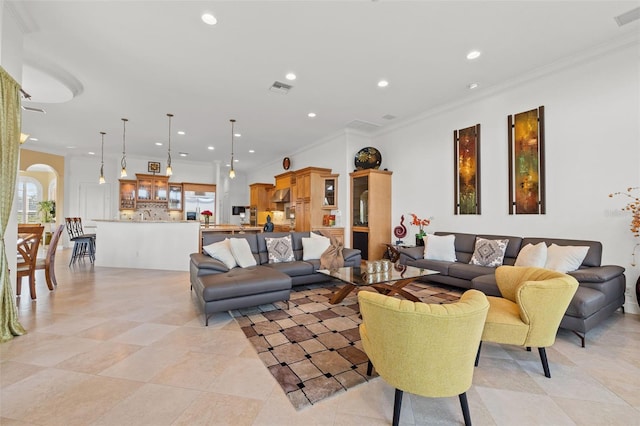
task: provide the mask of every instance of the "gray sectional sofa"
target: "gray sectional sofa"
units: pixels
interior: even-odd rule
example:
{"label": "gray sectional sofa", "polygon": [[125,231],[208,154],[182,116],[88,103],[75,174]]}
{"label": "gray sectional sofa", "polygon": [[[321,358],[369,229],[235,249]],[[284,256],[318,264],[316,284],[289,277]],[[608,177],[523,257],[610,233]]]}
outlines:
{"label": "gray sectional sofa", "polygon": [[560,327],[570,330],[580,337],[582,346],[585,346],[586,333],[619,308],[624,309],[626,282],[623,266],[601,265],[602,247],[601,242],[591,241],[547,238],[537,238],[497,235],[478,235],[465,233],[435,232],[436,235],[455,235],[456,262],[452,262],[424,259],[424,247],[410,247],[400,248],[399,263],[438,271],[440,274],[425,276],[424,281],[450,285],[455,287],[476,289],[493,296],[501,296],[495,280],[495,268],[468,264],[474,252],[476,237],[494,240],[499,239],[509,239],[502,264],[513,265],[521,248],[529,244],[544,242],[548,246],[554,243],[560,246],[589,246],[588,252],[579,269],[568,273],[579,281],[579,287],[563,318]]}
{"label": "gray sectional sofa", "polygon": [[[206,326],[210,316],[214,313],[279,301],[288,301],[292,286],[328,281],[328,276],[316,272],[320,267],[320,259],[303,260],[303,249],[302,238],[311,236],[309,232],[290,232],[272,233],[252,234],[203,233],[202,247],[222,241],[226,238],[245,238],[258,265],[243,268],[237,267],[230,269],[222,262],[211,257],[204,253],[194,253],[190,255],[190,276],[191,288],[203,307]],[[268,251],[265,238],[279,238],[287,235],[291,236],[295,261],[275,263],[269,263]],[[344,266],[359,266],[361,262],[361,253],[359,249],[343,248]]]}

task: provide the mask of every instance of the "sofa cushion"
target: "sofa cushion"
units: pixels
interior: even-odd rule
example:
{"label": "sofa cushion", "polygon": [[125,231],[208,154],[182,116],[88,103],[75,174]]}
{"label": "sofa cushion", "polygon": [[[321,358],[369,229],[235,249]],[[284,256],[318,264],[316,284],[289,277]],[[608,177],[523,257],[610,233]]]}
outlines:
{"label": "sofa cushion", "polygon": [[430,260],[436,260],[456,262],[455,243],[455,235],[450,235],[442,236],[431,234],[427,234],[425,240],[424,258]]}
{"label": "sofa cushion", "polygon": [[527,244],[521,248],[520,252],[517,257],[514,266],[535,267],[539,267],[544,268],[547,258],[547,245],[543,242],[536,244]]}
{"label": "sofa cushion", "polygon": [[500,297],[502,296],[496,282],[495,273],[490,273],[492,274],[483,275],[473,278],[471,288],[478,290],[482,292],[488,296],[493,296]]}
{"label": "sofa cushion", "polygon": [[452,277],[468,280],[470,281],[474,278],[483,275],[495,273],[495,268],[491,267],[476,265],[455,262],[450,265],[448,269],[448,275]]}
{"label": "sofa cushion", "polygon": [[418,260],[407,259],[406,262],[407,265],[425,269],[433,270],[438,272],[442,275],[448,275],[449,267],[454,264],[453,262],[443,261],[424,259],[416,259]]}
{"label": "sofa cushion", "polygon": [[232,253],[238,265],[243,268],[251,266],[255,266],[257,264],[247,240],[240,238],[233,238],[229,240]]}
{"label": "sofa cushion", "polygon": [[208,255],[217,260],[222,261],[229,270],[237,266],[236,261],[231,251],[230,246],[229,239],[225,238],[224,240],[219,242],[213,243],[203,247],[203,251]]}
{"label": "sofa cushion", "polygon": [[293,252],[292,243],[291,237],[289,235],[279,238],[265,238],[267,251],[268,251],[268,262],[270,263],[289,262],[295,260]]}
{"label": "sofa cushion", "polygon": [[605,304],[605,294],[600,291],[584,286],[579,286],[572,300],[567,309],[566,314],[578,318],[587,318],[601,309]]}
{"label": "sofa cushion", "polygon": [[297,276],[310,275],[314,273],[314,267],[311,261],[294,261],[288,262],[273,263],[262,265],[264,266],[278,271],[293,277]]}
{"label": "sofa cushion", "polygon": [[492,240],[479,237],[476,240],[474,252],[469,263],[474,265],[496,267],[502,265],[508,241],[507,239]]}
{"label": "sofa cushion", "polygon": [[287,275],[265,266],[253,266],[245,268],[235,268],[226,273],[222,274],[209,275],[198,278],[203,288],[202,296],[205,302],[230,298],[246,296],[275,291],[280,290],[291,289],[291,278]]}
{"label": "sofa cushion", "polygon": [[560,246],[552,243],[547,250],[547,260],[545,264],[545,268],[565,273],[577,270],[580,266],[585,258],[589,249],[587,246]]}
{"label": "sofa cushion", "polygon": [[583,240],[557,239],[551,238],[527,237],[522,240],[522,246],[529,243],[534,244],[541,242],[545,242],[547,246],[554,244],[561,246],[566,246],[570,245],[575,246],[588,246],[589,248],[588,252],[582,263],[582,266],[595,267],[601,266],[602,254],[602,245],[599,241]]}

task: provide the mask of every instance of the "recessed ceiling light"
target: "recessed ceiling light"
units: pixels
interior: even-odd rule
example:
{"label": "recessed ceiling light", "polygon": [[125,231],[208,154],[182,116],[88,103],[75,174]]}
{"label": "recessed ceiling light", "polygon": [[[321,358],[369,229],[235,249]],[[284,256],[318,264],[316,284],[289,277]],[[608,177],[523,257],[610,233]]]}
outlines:
{"label": "recessed ceiling light", "polygon": [[215,25],[217,22],[217,20],[214,15],[213,15],[209,13],[204,13],[201,17],[202,21],[207,24],[210,25]]}
{"label": "recessed ceiling light", "polygon": [[157,146],[161,146],[164,144],[161,142],[156,142],[155,145]]}
{"label": "recessed ceiling light", "polygon": [[213,150],[216,149],[212,146],[208,146],[207,150],[208,149],[209,150]]}
{"label": "recessed ceiling light", "polygon": [[70,149],[74,149],[77,147],[75,146],[68,146],[66,148]]}
{"label": "recessed ceiling light", "polygon": [[478,58],[481,54],[481,52],[476,50],[473,50],[468,53],[466,57],[468,60],[472,60]]}
{"label": "recessed ceiling light", "polygon": [[184,135],[186,134],[185,131],[178,131],[177,134],[180,135]]}
{"label": "recessed ceiling light", "polygon": [[474,89],[478,87],[480,85],[477,83],[471,83],[467,85],[469,89]]}
{"label": "recessed ceiling light", "polygon": [[188,156],[188,153],[183,152],[179,152],[179,156],[184,157]]}
{"label": "recessed ceiling light", "polygon": [[385,80],[381,80],[377,83],[378,87],[387,87],[389,84],[389,82]]}
{"label": "recessed ceiling light", "polygon": [[234,133],[234,137],[240,137],[243,136],[239,133]]}
{"label": "recessed ceiling light", "polygon": [[240,161],[238,159],[234,159],[235,164],[236,163]]}
{"label": "recessed ceiling light", "polygon": [[285,74],[287,75],[285,76],[287,80],[294,80],[298,77],[293,73],[287,73],[289,74]]}
{"label": "recessed ceiling light", "polygon": [[31,141],[38,141],[38,138],[32,138],[34,137],[30,138]]}
{"label": "recessed ceiling light", "polygon": [[309,114],[308,112],[308,117],[310,118],[314,118],[316,117],[316,113],[312,112],[310,112]]}
{"label": "recessed ceiling light", "polygon": [[249,153],[255,153],[255,150],[251,149],[250,148]]}
{"label": "recessed ceiling light", "polygon": [[95,152],[90,151],[89,153],[88,151],[88,155],[95,155]]}

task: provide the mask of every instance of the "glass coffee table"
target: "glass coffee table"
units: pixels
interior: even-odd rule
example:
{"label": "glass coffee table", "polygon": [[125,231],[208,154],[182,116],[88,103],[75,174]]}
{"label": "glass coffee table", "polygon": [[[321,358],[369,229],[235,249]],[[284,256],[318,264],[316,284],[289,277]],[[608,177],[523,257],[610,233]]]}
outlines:
{"label": "glass coffee table", "polygon": [[355,267],[344,267],[333,270],[321,269],[318,272],[342,281],[346,284],[332,296],[330,303],[335,304],[339,303],[352,291],[357,287],[364,286],[368,286],[373,288],[382,294],[389,295],[397,294],[409,300],[420,303],[420,299],[411,293],[403,289],[408,284],[423,276],[435,274],[439,272],[431,270],[403,265],[395,264],[387,271],[376,273],[368,273],[365,268]]}

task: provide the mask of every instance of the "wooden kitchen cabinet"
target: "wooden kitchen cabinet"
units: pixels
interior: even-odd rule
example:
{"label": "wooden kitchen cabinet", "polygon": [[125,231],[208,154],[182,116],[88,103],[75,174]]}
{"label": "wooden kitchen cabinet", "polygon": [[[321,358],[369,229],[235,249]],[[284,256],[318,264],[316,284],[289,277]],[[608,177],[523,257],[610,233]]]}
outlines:
{"label": "wooden kitchen cabinet", "polygon": [[295,172],[295,227],[296,231],[309,231],[314,227],[321,227],[322,223],[323,215],[327,213],[323,208],[324,190],[324,176],[331,176],[331,169],[312,167],[308,167]]}
{"label": "wooden kitchen cabinet", "polygon": [[168,195],[168,177],[164,176],[141,174],[136,174],[137,180],[137,196],[136,198],[138,202],[156,202],[167,203]]}
{"label": "wooden kitchen cabinet", "polygon": [[257,212],[257,225],[262,226],[266,221],[266,217],[273,209],[271,199],[274,189],[274,185],[267,183],[255,183],[250,185],[250,202],[251,208],[256,208]]}
{"label": "wooden kitchen cabinet", "polygon": [[120,179],[119,188],[119,210],[135,210],[136,208],[137,181],[133,180],[126,180]]}

